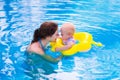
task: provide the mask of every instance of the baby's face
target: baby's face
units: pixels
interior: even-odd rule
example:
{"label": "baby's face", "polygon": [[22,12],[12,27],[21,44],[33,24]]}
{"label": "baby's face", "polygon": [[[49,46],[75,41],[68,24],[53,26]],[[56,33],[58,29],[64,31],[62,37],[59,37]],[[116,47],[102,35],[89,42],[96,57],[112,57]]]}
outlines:
{"label": "baby's face", "polygon": [[63,40],[66,40],[72,37],[72,34],[65,30],[61,30],[61,35]]}
{"label": "baby's face", "polygon": [[74,29],[74,25],[73,25],[69,23],[66,23],[62,25],[61,30],[61,35],[63,40],[69,40],[67,39],[72,38],[75,30]]}

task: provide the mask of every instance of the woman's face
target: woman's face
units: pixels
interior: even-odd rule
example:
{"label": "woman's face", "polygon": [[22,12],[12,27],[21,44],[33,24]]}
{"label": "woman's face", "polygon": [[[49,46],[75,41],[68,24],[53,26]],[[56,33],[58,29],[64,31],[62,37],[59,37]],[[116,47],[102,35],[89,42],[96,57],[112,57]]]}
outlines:
{"label": "woman's face", "polygon": [[51,37],[50,41],[56,41],[56,40],[59,36],[58,31],[57,29],[56,31]]}

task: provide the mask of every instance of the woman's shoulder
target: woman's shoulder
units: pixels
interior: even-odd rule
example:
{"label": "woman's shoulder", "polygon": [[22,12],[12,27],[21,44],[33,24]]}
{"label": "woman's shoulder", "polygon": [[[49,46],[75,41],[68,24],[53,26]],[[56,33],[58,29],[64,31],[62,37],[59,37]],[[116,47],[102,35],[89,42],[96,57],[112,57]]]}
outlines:
{"label": "woman's shoulder", "polygon": [[26,50],[28,52],[36,53],[42,55],[44,53],[42,49],[40,47],[37,42],[35,43],[33,43],[28,46]]}

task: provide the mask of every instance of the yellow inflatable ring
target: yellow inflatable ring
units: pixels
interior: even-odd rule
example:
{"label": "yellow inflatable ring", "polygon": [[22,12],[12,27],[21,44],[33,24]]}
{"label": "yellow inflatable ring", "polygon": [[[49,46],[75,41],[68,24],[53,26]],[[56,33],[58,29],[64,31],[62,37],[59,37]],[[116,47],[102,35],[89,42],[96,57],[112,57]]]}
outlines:
{"label": "yellow inflatable ring", "polygon": [[[75,33],[73,36],[74,39],[79,41],[80,42],[72,46],[73,47],[67,50],[61,51],[64,56],[69,56],[73,55],[78,52],[83,52],[87,51],[91,49],[92,44],[97,46],[101,46],[103,45],[99,42],[95,42],[93,39],[92,35],[90,33],[84,32],[77,32],[79,33]],[[55,41],[57,42],[51,42],[50,45],[52,46],[51,50],[54,51],[55,51],[56,46],[57,47],[61,47],[64,46],[62,41],[61,38],[59,38]]]}

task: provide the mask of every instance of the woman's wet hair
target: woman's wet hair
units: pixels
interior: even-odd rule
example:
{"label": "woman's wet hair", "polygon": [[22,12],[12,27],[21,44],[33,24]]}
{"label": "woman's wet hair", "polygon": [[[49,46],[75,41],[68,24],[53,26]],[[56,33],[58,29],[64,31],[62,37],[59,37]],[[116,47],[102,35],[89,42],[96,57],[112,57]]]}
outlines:
{"label": "woman's wet hair", "polygon": [[40,25],[40,28],[36,29],[34,32],[32,43],[35,42],[36,42],[40,39],[45,39],[46,37],[50,37],[51,36],[55,33],[58,28],[58,24],[54,22],[50,22],[52,21],[48,22],[45,22]]}

